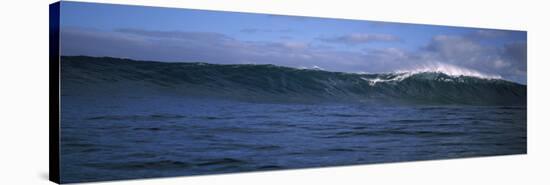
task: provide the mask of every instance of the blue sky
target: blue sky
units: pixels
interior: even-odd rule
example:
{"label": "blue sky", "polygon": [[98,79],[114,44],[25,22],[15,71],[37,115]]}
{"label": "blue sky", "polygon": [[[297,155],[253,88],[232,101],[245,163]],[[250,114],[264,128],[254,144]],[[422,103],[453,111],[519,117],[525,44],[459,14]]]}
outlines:
{"label": "blue sky", "polygon": [[201,62],[227,64],[271,64],[302,68],[319,67],[329,71],[358,72],[377,73],[399,71],[443,64],[491,75],[498,75],[505,79],[526,84],[526,32],[486,29],[392,23],[383,22],[303,17],[181,9],[69,2],[64,1],[61,7],[61,55],[72,55],[106,56],[172,62]]}

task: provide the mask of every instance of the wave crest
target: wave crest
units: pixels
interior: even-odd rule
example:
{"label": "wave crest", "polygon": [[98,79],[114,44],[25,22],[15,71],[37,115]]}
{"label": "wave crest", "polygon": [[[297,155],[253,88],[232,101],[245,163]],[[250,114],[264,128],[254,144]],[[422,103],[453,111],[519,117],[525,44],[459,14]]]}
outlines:
{"label": "wave crest", "polygon": [[361,74],[334,72],[319,70],[307,70],[271,65],[233,65],[186,63],[166,63],[147,61],[135,61],[112,58],[78,57],[67,57],[63,56],[61,64],[61,71],[62,95],[77,96],[103,96],[124,95],[139,96],[164,95],[199,98],[216,98],[260,102],[351,102],[391,104],[457,104],[480,105],[526,105],[526,86],[500,79],[492,80],[498,76],[487,75],[479,72],[442,64],[402,72],[375,74]]}
{"label": "wave crest", "polygon": [[431,73],[441,73],[445,74],[449,76],[457,77],[464,76],[475,77],[485,79],[501,79],[503,78],[499,75],[495,75],[487,74],[480,72],[476,70],[464,68],[449,64],[439,63],[435,63],[431,64],[425,65],[412,69],[413,70],[400,70],[396,71],[396,73],[403,74],[408,74]]}

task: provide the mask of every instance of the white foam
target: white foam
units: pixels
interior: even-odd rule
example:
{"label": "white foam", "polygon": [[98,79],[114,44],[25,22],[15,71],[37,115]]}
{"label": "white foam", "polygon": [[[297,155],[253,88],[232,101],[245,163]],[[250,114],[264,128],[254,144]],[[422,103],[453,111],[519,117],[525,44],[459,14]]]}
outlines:
{"label": "white foam", "polygon": [[441,73],[445,74],[449,76],[457,77],[462,76],[467,76],[480,78],[487,79],[499,79],[503,78],[499,75],[495,75],[485,74],[475,70],[463,68],[449,64],[439,63],[432,63],[434,64],[425,65],[415,68],[411,70],[400,70],[395,72],[398,73],[410,73],[414,74],[431,72],[436,73]]}
{"label": "white foam", "polygon": [[325,69],[315,65],[310,69],[317,70],[325,70]]}
{"label": "white foam", "polygon": [[[463,68],[456,66],[448,64],[438,63],[433,64],[420,66],[411,70],[399,70],[393,73],[397,75],[393,77],[388,79],[376,78],[372,79],[361,77],[362,80],[368,81],[369,85],[373,86],[378,83],[393,82],[398,82],[403,80],[413,75],[421,73],[441,73],[445,74],[449,76],[456,77],[466,76],[479,78],[486,79],[501,79],[501,76],[497,75],[493,75],[485,74],[475,70]],[[446,82],[451,82],[451,79],[442,79]]]}
{"label": "white foam", "polygon": [[308,67],[302,66],[298,67],[298,69],[305,70],[319,70],[324,71],[325,69],[316,65],[311,66],[313,67]]}
{"label": "white foam", "polygon": [[388,79],[374,78],[376,79],[370,79],[362,77],[360,78],[368,82],[370,86],[374,86],[377,83],[383,83],[388,82],[401,81],[413,75],[412,73],[400,73],[400,74],[395,76],[395,77]]}

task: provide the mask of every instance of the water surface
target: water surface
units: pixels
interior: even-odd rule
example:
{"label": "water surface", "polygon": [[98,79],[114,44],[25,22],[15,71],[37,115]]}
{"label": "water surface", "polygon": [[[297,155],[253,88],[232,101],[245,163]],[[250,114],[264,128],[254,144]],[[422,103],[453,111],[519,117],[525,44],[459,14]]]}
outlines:
{"label": "water surface", "polygon": [[67,95],[62,97],[61,132],[61,182],[75,182],[222,173],[342,165],[455,158],[526,153],[526,108],[521,106],[424,106],[402,105],[385,106],[364,104],[312,103],[259,103],[212,99],[199,99],[168,96],[75,96]]}

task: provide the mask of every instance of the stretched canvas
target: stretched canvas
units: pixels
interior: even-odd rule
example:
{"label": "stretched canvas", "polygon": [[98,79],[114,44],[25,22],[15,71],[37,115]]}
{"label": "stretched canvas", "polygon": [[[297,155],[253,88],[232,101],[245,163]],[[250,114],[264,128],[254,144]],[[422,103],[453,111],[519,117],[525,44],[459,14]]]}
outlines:
{"label": "stretched canvas", "polygon": [[518,154],[526,154],[527,94],[527,31],[521,31],[294,16],[76,2],[64,1],[50,5],[50,179],[58,183],[66,183],[197,175],[427,160]]}

